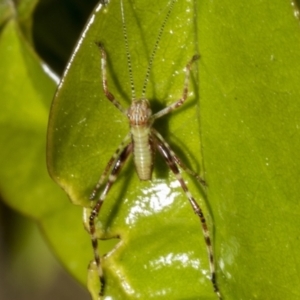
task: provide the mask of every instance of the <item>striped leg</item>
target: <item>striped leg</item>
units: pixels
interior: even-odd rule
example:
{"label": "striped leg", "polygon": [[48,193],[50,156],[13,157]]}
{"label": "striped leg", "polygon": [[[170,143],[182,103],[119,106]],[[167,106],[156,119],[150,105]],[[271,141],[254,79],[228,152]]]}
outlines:
{"label": "striped leg", "polygon": [[103,44],[100,42],[95,42],[95,43],[98,47],[100,49],[101,55],[101,62],[102,78],[102,82],[103,90],[108,100],[112,102],[114,105],[116,107],[124,114],[126,115],[126,111],[119,102],[114,96],[108,89],[107,80],[107,76],[106,67],[107,59],[106,52],[105,52]]}
{"label": "striped leg", "polygon": [[99,199],[93,208],[90,215],[89,220],[90,232],[93,250],[94,250],[94,257],[97,267],[99,275],[100,283],[100,290],[99,295],[103,297],[104,291],[105,281],[101,264],[101,259],[99,255],[97,235],[96,233],[95,220],[98,216],[100,212],[103,203],[109,191],[116,179],[122,167],[132,151],[132,142],[123,149],[119,156],[115,161],[115,163],[112,169],[107,182],[103,191]]}
{"label": "striped leg", "polygon": [[207,187],[207,184],[205,180],[198,174],[192,170],[187,167],[181,160],[173,151],[170,146],[165,140],[160,133],[153,128],[151,129],[155,136],[168,148],[170,153],[173,157],[176,163],[186,172],[191,175],[195,177],[200,184],[204,187]]}
{"label": "striped leg", "polygon": [[152,116],[153,120],[154,120],[163,116],[178,108],[186,101],[188,94],[188,90],[190,73],[192,65],[195,61],[199,59],[200,56],[195,54],[186,66],[186,73],[183,90],[181,98],[179,100],[156,113]]}
{"label": "striped leg", "polygon": [[117,149],[114,154],[110,159],[104,170],[99,179],[89,198],[90,200],[94,200],[96,196],[97,193],[102,185],[104,181],[107,176],[108,172],[111,170],[111,166],[117,161],[119,157],[119,153],[124,149],[127,142],[129,141],[130,137],[130,132],[124,139]]}
{"label": "striped leg", "polygon": [[191,194],[180,173],[177,163],[176,158],[172,155],[173,151],[169,148],[165,142],[157,138],[156,143],[158,150],[161,154],[179,182],[194,211],[198,216],[200,220],[203,234],[208,254],[211,274],[211,280],[213,287],[214,291],[220,300],[222,299],[216,280],[215,265],[212,245],[210,236],[205,217],[200,207],[195,200]]}

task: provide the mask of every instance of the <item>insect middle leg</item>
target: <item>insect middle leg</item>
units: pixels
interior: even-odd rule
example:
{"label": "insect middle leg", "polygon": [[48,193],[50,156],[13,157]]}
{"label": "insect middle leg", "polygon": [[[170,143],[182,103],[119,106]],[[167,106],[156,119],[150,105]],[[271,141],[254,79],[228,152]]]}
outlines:
{"label": "insect middle leg", "polygon": [[158,150],[165,160],[171,170],[174,174],[176,178],[179,182],[182,188],[192,207],[195,214],[199,217],[206,246],[208,254],[211,274],[211,280],[213,287],[214,291],[217,295],[220,300],[222,299],[216,280],[215,265],[214,257],[213,253],[213,249],[210,236],[205,217],[201,208],[193,197],[188,188],[179,170],[175,156],[172,154],[174,153],[165,141],[160,139],[156,139],[156,143]]}
{"label": "insect middle leg", "polygon": [[100,291],[98,295],[103,296],[104,292],[105,282],[104,276],[101,263],[101,259],[99,253],[98,241],[96,232],[95,221],[99,214],[103,203],[109,191],[116,179],[125,162],[131,153],[133,147],[131,142],[123,149],[119,156],[116,160],[114,165],[108,178],[108,180],[101,195],[97,201],[91,212],[89,219],[89,223],[92,245],[94,253],[94,258],[97,266],[100,282]]}
{"label": "insect middle leg", "polygon": [[94,200],[96,196],[96,195],[103,183],[108,173],[111,169],[112,165],[118,160],[120,152],[124,149],[126,144],[130,139],[130,133],[126,135],[126,136],[115,152],[113,156],[110,159],[106,166],[97,183],[89,198],[90,200]]}
{"label": "insect middle leg", "polygon": [[196,178],[199,183],[204,187],[207,187],[207,183],[206,182],[199,174],[188,168],[174,152],[171,148],[170,146],[158,131],[157,131],[153,128],[152,127],[152,131],[157,138],[169,149],[170,153],[174,159],[177,164],[186,172]]}

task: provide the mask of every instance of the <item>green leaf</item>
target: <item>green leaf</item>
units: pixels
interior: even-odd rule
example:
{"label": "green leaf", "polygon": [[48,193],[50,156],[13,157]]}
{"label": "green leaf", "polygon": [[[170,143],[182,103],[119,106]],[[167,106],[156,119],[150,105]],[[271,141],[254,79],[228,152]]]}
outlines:
{"label": "green leaf", "polygon": [[6,1],[2,0],[0,2],[0,29],[6,21],[12,16],[13,16],[14,12],[12,3],[10,1]]}
{"label": "green leaf", "polygon": [[[15,20],[11,19],[2,30],[0,38],[0,56],[2,60],[0,72],[1,84],[0,89],[1,99],[0,122],[0,140],[1,146],[0,165],[0,184],[1,196],[7,204],[22,213],[36,220],[59,258],[72,273],[83,282],[85,281],[90,249],[86,238],[86,234],[82,226],[80,208],[70,205],[66,196],[49,177],[46,166],[46,134],[49,109],[56,85],[43,68],[41,62],[26,41]],[[81,250],[79,255],[73,251],[76,247]]]}
{"label": "green leaf", "polygon": [[[201,53],[201,60],[194,70],[193,93],[185,106],[157,123],[157,127],[189,166],[198,171],[202,170],[201,148],[205,169],[205,177],[208,183],[207,204],[214,226],[214,242],[217,261],[219,286],[225,299],[283,299],[299,297],[299,257],[296,250],[299,246],[298,229],[300,224],[297,180],[299,176],[299,83],[299,21],[295,17],[298,11],[285,1],[252,1],[246,2],[195,2],[183,1],[176,3],[161,40],[151,73],[147,94],[156,112],[179,97],[182,89],[183,67],[193,54]],[[104,204],[99,223],[103,238],[120,237],[120,245],[105,258],[104,266],[107,279],[107,294],[114,299],[138,298],[199,299],[215,298],[208,280],[208,264],[199,226],[181,190],[176,187],[174,178],[158,158],[152,182],[139,182],[130,161],[122,172]],[[119,5],[117,1],[109,4],[106,12],[97,12],[75,55],[58,93],[52,110],[50,159],[53,177],[63,186],[76,204],[88,206],[88,197],[101,172],[128,130],[126,119],[104,96],[101,88],[100,55],[93,41],[103,41],[108,54],[108,88],[126,108],[130,104],[131,94]],[[140,97],[147,64],[166,11],[167,0],[157,4],[142,1],[124,6],[136,95]],[[200,188],[194,185],[192,179],[186,178],[191,190],[202,206],[206,207]]]}
{"label": "green leaf", "polygon": [[299,21],[295,16],[296,8],[286,1],[253,1],[228,3],[223,1],[217,5],[206,2],[202,3],[198,18],[199,23],[202,66],[200,66],[203,151],[206,175],[209,186],[208,199],[210,203],[214,203],[214,222],[217,234],[217,254],[221,266],[220,285],[227,299],[300,299],[299,272],[300,259],[297,253],[300,245],[299,232],[300,221],[299,214],[299,186],[298,181],[300,169],[299,148],[299,98],[300,94],[299,79],[300,40]]}
{"label": "green leaf", "polygon": [[[106,200],[100,215],[98,225],[102,240],[119,237],[120,241],[117,247],[104,258],[104,270],[107,282],[105,294],[113,299],[133,299],[137,297],[151,299],[165,298],[178,299],[215,299],[209,277],[208,259],[199,220],[195,215],[177,181],[159,156],[155,162],[155,167],[152,181],[141,183],[136,174],[131,160],[126,164]],[[48,162],[51,175],[66,191],[74,204],[90,207],[89,197],[102,171],[129,130],[127,118],[110,103],[102,91],[100,63],[100,52],[94,42],[99,41],[104,44],[108,57],[108,84],[111,91],[124,107],[130,106],[132,94],[129,79],[119,2],[111,2],[106,9],[96,13],[77,48],[60,86],[53,104],[49,127],[49,143]],[[157,111],[180,98],[182,94],[185,75],[184,68],[193,55],[197,53],[194,17],[195,8],[192,3],[186,1],[175,5],[162,36],[152,69],[146,95],[153,105],[153,110]],[[150,56],[168,9],[167,0],[150,6],[145,0],[138,3],[125,3],[125,14],[136,97],[140,97]],[[200,172],[201,152],[199,133],[199,102],[196,98],[197,62],[193,69],[193,76],[188,103],[179,111],[156,123],[156,127],[169,141],[187,164]],[[186,177],[192,192],[207,212],[200,185]]]}
{"label": "green leaf", "polygon": [[40,0],[23,0],[18,3],[16,7],[17,13],[16,13],[18,20],[19,25],[22,29],[24,36],[26,36],[27,41],[30,41],[31,44],[33,44],[32,35],[33,15],[35,9],[39,1]]}

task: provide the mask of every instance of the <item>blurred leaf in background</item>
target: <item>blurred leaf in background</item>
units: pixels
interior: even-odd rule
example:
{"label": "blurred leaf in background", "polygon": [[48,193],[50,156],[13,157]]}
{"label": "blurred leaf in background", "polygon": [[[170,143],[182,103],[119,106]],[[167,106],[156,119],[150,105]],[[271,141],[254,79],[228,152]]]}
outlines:
{"label": "blurred leaf in background", "polygon": [[[60,17],[58,9],[50,18],[50,9],[45,8],[45,1],[23,1],[15,2],[1,0],[0,5],[0,19],[1,23],[0,42],[0,55],[1,59],[0,78],[0,108],[0,137],[1,149],[0,162],[1,166],[0,175],[0,191],[1,197],[6,204],[36,221],[40,228],[48,237],[48,245],[58,248],[63,247],[59,240],[55,242],[47,232],[51,231],[47,222],[58,223],[58,231],[62,238],[67,242],[66,236],[69,229],[64,219],[68,219],[68,214],[73,215],[76,220],[72,229],[86,236],[81,224],[81,209],[73,209],[64,193],[52,182],[47,172],[45,155],[46,143],[46,134],[49,110],[56,86],[48,70],[36,53],[35,44],[42,44],[33,33],[42,27],[39,22],[40,17],[41,3],[43,17],[51,21],[50,25],[43,24],[43,42],[48,38],[53,39],[53,20],[57,19],[61,20],[61,28],[67,28],[64,24],[75,18],[78,22],[78,13],[75,17],[69,8],[69,14]],[[32,221],[13,214],[6,206],[1,205],[1,230],[2,278],[0,290],[0,299],[49,299],[53,299],[52,287],[55,291],[55,299],[79,299],[88,298],[86,293],[66,277],[42,241],[40,235]],[[67,48],[60,60],[60,71],[63,69],[69,54]],[[73,34],[73,46],[79,33],[78,25],[75,29],[71,26],[67,27]],[[90,7],[85,9],[85,16],[81,15],[81,28],[87,18],[87,11],[91,11],[94,3],[89,2]],[[54,217],[58,210],[62,215],[65,208],[67,211],[62,221]],[[82,264],[82,274],[86,273],[87,261]],[[75,3],[70,2],[64,4],[70,8]],[[47,7],[58,6],[51,2]],[[58,253],[58,259],[65,261]],[[57,1],[61,6],[63,1]],[[49,54],[53,50],[48,48]],[[78,267],[75,262],[74,268]]]}

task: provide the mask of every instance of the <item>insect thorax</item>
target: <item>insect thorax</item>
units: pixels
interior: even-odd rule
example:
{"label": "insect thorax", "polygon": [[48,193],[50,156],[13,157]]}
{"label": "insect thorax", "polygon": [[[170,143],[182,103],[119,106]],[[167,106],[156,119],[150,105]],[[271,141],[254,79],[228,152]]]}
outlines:
{"label": "insect thorax", "polygon": [[136,126],[147,127],[152,125],[152,121],[151,119],[152,113],[148,99],[139,99],[135,100],[135,98],[132,102],[131,106],[128,108],[127,113],[128,119],[129,117],[130,126]]}

